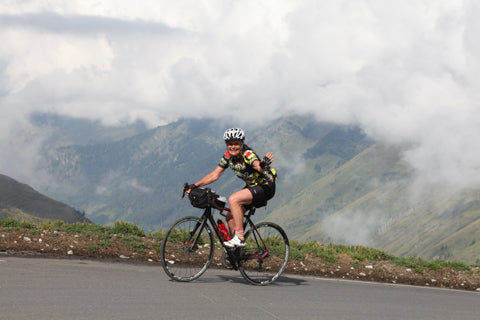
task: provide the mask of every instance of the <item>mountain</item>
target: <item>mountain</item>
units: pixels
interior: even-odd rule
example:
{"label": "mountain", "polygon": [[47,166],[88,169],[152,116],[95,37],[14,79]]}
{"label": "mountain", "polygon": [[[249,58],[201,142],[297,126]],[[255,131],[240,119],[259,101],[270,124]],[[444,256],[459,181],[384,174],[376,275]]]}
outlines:
{"label": "mountain", "polygon": [[[85,210],[90,218],[97,223],[106,224],[116,220],[134,221],[149,231],[167,227],[177,218],[192,210],[186,201],[179,201],[184,181],[194,183],[215,168],[225,150],[222,135],[227,126],[216,125],[213,119],[198,120],[192,119],[182,119],[177,122],[145,131],[122,140],[96,144],[74,145],[58,148],[53,156],[44,164],[57,181],[55,185],[47,186],[43,191],[56,198]],[[280,174],[280,181],[295,181],[293,189],[302,188],[302,184],[311,182],[344,163],[359,151],[371,144],[358,129],[319,123],[306,117],[289,117],[263,128],[253,128],[247,132],[248,136],[247,141],[261,156],[272,149],[277,155],[276,166]],[[228,170],[222,179],[211,186],[220,193],[226,195],[243,186],[243,183]],[[335,143],[327,139],[332,132],[339,136],[338,143],[352,145],[351,150],[342,154],[332,154]],[[295,164],[292,160],[312,172],[307,175],[297,174],[290,167]],[[278,188],[279,197],[288,197],[292,190]],[[320,157],[303,160],[305,151],[311,154],[322,153]],[[272,202],[272,207],[282,204]]]}
{"label": "mountain", "polygon": [[[359,128],[316,121],[314,117],[297,115],[274,120],[261,126],[245,126],[248,144],[261,156],[270,150],[275,153],[274,165],[279,175],[276,198],[268,204],[267,210],[257,210],[256,220],[266,219],[277,222],[285,228],[292,239],[334,242],[374,246],[395,255],[440,258],[477,262],[480,242],[480,204],[476,197],[478,190],[465,190],[458,192],[433,186],[423,186],[416,183],[414,170],[403,160],[403,149],[387,146],[368,138]],[[54,133],[46,149],[44,167],[54,179],[55,183],[42,187],[41,191],[54,198],[84,210],[92,221],[102,224],[109,224],[116,220],[136,222],[147,231],[166,228],[175,220],[184,215],[200,215],[199,211],[180,199],[183,182],[195,182],[214,169],[225,149],[222,138],[223,131],[234,124],[213,119],[181,119],[177,122],[151,129],[144,128],[140,125],[125,130],[94,128],[102,124],[89,124],[89,130],[101,134],[97,137],[82,138],[82,124],[69,126],[68,134],[61,134],[65,129],[47,118],[42,121],[43,129]],[[229,171],[210,187],[224,196],[244,186],[242,182]],[[73,143],[65,144],[66,138]]]}
{"label": "mountain", "polygon": [[46,141],[46,145],[51,147],[60,146],[66,146],[76,144],[84,145],[89,144],[108,143],[121,140],[140,133],[146,131],[146,126],[142,121],[137,121],[131,124],[127,124],[123,126],[104,126],[98,121],[90,121],[86,119],[81,119],[64,116],[51,113],[33,113],[30,117],[30,122],[38,128],[43,130],[48,137]]}
{"label": "mountain", "polygon": [[438,186],[428,186],[416,185],[412,169],[402,159],[400,150],[377,143],[363,151],[342,166],[311,184],[282,206],[272,211],[267,218],[289,227],[289,235],[298,240],[320,240],[348,244],[361,244],[379,248],[395,255],[419,257],[426,259],[445,259],[479,263],[480,241],[480,201],[478,197],[479,189],[456,191]]}
{"label": "mountain", "polygon": [[211,138],[215,131],[207,121],[189,121],[156,128],[117,142],[103,143],[92,145],[77,145],[59,148],[54,156],[45,164],[57,180],[57,184],[45,188],[46,192],[75,206],[85,209],[91,219],[97,223],[106,224],[116,220],[134,221],[149,231],[167,226],[174,218],[184,214],[187,204],[179,201],[183,183],[190,179],[192,180],[207,172],[208,168],[216,165],[217,158],[221,151],[216,141]]}
{"label": "mountain", "polygon": [[[359,206],[363,199],[377,198],[374,194],[380,190],[388,190],[390,183],[397,184],[403,180],[408,179],[409,173],[408,168],[403,164],[397,151],[378,143],[370,146],[342,165],[338,166],[328,174],[317,179],[297,193],[293,198],[282,206],[273,210],[269,216],[271,220],[277,221],[282,225],[290,225],[290,233],[296,238],[303,240],[312,240],[324,238],[326,240],[340,240],[348,243],[358,240],[366,241],[365,236],[360,237],[358,229],[372,217],[375,208],[366,206]],[[347,233],[347,227],[354,229],[356,233],[351,236]],[[365,226],[368,231],[375,230],[374,226]],[[341,221],[336,221],[334,217],[346,217]],[[338,231],[331,228],[338,225]]]}
{"label": "mountain", "polygon": [[51,220],[61,220],[69,223],[82,222],[91,222],[85,217],[85,213],[82,213],[65,204],[52,199],[41,194],[29,186],[21,183],[7,176],[0,174],[0,219],[12,218],[20,220],[24,220],[37,222]]}

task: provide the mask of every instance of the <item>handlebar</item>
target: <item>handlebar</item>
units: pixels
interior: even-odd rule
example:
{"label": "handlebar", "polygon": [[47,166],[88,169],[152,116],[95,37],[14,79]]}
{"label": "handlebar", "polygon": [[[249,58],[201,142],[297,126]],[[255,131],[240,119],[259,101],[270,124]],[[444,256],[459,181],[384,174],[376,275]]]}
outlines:
{"label": "handlebar", "polygon": [[[208,205],[218,210],[219,210],[221,214],[223,210],[230,211],[230,209],[226,207],[225,208],[226,200],[224,197],[221,197],[209,188],[207,188],[203,190],[206,190],[208,197]],[[190,188],[190,184],[188,182],[184,183],[182,195],[182,199],[184,198],[186,193]],[[189,197],[190,199],[190,195],[188,195]]]}

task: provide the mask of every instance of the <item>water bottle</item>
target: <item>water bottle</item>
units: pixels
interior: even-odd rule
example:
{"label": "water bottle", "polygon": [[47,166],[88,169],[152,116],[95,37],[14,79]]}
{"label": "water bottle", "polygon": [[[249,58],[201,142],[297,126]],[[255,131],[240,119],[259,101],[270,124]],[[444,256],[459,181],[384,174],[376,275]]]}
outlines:
{"label": "water bottle", "polygon": [[225,241],[229,241],[231,238],[231,237],[224,222],[219,219],[218,218],[217,224],[220,232],[225,240]]}

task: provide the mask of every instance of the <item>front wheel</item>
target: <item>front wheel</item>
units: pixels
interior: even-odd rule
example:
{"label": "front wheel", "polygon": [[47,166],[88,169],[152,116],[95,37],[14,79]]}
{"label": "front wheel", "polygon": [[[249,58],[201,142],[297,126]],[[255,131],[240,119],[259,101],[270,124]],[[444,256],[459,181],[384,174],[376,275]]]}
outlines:
{"label": "front wheel", "polygon": [[174,223],[166,233],[162,242],[160,254],[162,264],[165,271],[170,278],[176,281],[186,282],[195,280],[204,273],[212,261],[214,250],[214,243],[211,229],[208,224],[202,224],[202,220],[198,217],[189,216],[180,219]]}
{"label": "front wheel", "polygon": [[281,227],[276,224],[269,222],[263,222],[256,225],[245,234],[246,245],[241,256],[241,261],[239,269],[245,280],[255,285],[267,285],[273,283],[283,272],[288,262],[289,256],[289,241],[285,232]]}

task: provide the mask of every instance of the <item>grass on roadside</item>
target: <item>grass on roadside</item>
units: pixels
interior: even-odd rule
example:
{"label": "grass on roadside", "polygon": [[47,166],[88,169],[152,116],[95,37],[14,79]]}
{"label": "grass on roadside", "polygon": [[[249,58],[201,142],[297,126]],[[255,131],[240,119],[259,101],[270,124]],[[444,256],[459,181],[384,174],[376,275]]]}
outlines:
{"label": "grass on roadside", "polygon": [[[88,245],[87,249],[94,253],[100,248],[108,249],[112,244],[114,238],[118,238],[122,244],[128,245],[132,248],[134,252],[140,253],[144,253],[147,247],[145,243],[145,238],[151,238],[155,240],[161,240],[163,237],[163,232],[158,232],[146,234],[143,229],[136,224],[127,222],[119,221],[115,222],[113,226],[108,226],[86,223],[77,223],[71,224],[60,221],[49,221],[37,224],[23,221],[19,221],[9,218],[0,221],[0,227],[3,227],[3,231],[13,230],[18,231],[22,229],[30,229],[29,234],[38,234],[44,231],[51,231],[47,236],[59,237],[59,232],[74,233],[86,237],[93,237],[97,239],[97,243]],[[153,244],[152,247],[158,252],[160,246]]]}
{"label": "grass on roadside", "polygon": [[[121,236],[121,242],[130,246],[135,252],[142,253],[148,248],[145,242],[146,238],[153,240],[151,245],[158,252],[160,248],[158,243],[163,239],[164,231],[145,233],[143,229],[136,224],[122,221],[115,222],[113,226],[107,226],[85,223],[79,223],[69,224],[62,221],[50,221],[37,224],[25,221],[19,221],[9,218],[0,221],[0,226],[5,233],[11,230],[29,229],[31,234],[39,233],[42,230],[72,233],[76,233],[91,237],[96,235],[99,240],[98,243],[88,245],[92,252],[96,251],[101,247],[106,249],[111,246],[113,237]],[[378,249],[361,246],[351,246],[331,243],[327,244],[315,241],[302,243],[297,241],[290,241],[290,259],[301,261],[308,255],[312,255],[320,258],[326,262],[333,263],[342,256],[348,256],[353,260],[352,265],[356,265],[360,261],[367,261],[371,263],[388,260],[397,265],[409,268],[420,274],[425,270],[439,271],[443,268],[449,268],[460,271],[470,271],[472,266],[462,262],[458,262],[443,260],[439,260],[429,261],[414,257],[405,258],[392,256]]]}

